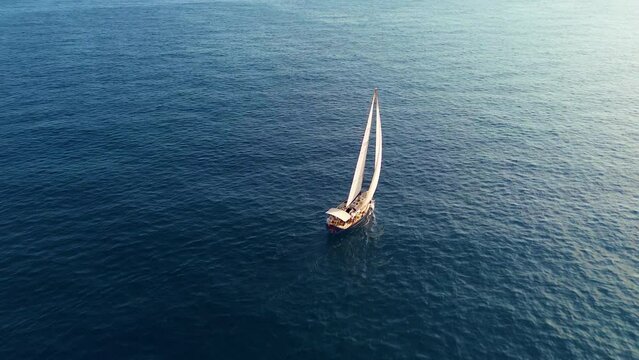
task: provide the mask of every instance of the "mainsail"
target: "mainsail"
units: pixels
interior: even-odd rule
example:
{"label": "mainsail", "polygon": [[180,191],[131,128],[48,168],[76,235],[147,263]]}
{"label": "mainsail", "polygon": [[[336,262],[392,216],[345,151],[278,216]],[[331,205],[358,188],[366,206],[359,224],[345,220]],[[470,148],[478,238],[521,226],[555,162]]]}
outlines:
{"label": "mainsail", "polygon": [[378,97],[376,97],[376,123],[375,142],[376,142],[375,149],[375,156],[374,171],[368,191],[366,193],[366,197],[364,203],[367,203],[371,201],[378,185],[381,170],[382,160],[382,139],[381,120]]}
{"label": "mainsail", "polygon": [[[377,91],[375,91],[373,97],[365,131],[354,175],[348,198],[346,203],[347,207],[357,196],[361,190],[364,173],[367,152],[369,144],[370,132],[372,121],[374,105],[377,97]],[[377,144],[376,146],[376,162],[377,160]],[[379,109],[378,112],[378,120],[379,118]],[[378,129],[379,125],[377,125]]]}

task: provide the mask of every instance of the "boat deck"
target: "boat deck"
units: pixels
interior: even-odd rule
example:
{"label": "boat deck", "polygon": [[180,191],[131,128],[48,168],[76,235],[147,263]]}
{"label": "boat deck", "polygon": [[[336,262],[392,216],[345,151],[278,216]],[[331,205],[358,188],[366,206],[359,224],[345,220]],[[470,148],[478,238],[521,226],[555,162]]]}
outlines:
{"label": "boat deck", "polygon": [[346,206],[346,200],[338,205],[337,208],[346,212],[352,217],[346,222],[339,219],[334,216],[329,216],[327,220],[327,224],[343,229],[349,228],[352,225],[356,223],[363,217],[370,207],[370,203],[366,204],[364,202],[367,193],[368,192],[364,191],[359,193],[357,197],[353,200],[349,206]]}
{"label": "boat deck", "polygon": [[346,200],[337,206],[337,208],[345,211],[352,215],[354,213],[360,210],[364,206],[363,202],[366,196],[367,192],[363,191],[358,194],[358,195],[347,208],[346,204]]}

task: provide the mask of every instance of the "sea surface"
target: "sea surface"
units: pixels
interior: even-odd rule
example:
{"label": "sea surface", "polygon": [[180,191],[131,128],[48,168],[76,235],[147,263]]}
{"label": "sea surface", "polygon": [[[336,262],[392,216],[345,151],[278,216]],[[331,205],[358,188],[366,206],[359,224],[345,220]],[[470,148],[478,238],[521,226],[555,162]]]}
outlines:
{"label": "sea surface", "polygon": [[[376,1],[0,0],[0,359],[552,359],[639,358],[639,4],[635,1]],[[327,236],[324,211],[342,201],[348,193],[373,88],[379,86],[384,136],[384,160],[375,213],[367,227],[338,238]]]}

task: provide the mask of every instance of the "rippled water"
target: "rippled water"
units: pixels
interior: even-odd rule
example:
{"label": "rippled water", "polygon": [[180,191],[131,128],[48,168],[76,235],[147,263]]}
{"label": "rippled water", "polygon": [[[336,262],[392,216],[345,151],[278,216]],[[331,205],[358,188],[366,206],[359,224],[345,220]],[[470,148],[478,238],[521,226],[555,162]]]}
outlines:
{"label": "rippled water", "polygon": [[[38,1],[0,3],[0,340],[1,359],[50,358],[531,358],[639,358],[639,7],[636,2],[510,1],[226,2],[142,1]],[[326,236],[323,211],[341,201],[347,194],[373,86],[380,86],[385,153],[375,217],[369,227],[338,240]]]}

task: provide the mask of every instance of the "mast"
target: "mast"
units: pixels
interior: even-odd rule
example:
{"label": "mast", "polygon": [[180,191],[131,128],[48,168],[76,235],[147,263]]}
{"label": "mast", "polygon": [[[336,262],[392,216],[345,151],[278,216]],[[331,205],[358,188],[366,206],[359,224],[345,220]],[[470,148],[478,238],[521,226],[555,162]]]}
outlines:
{"label": "mast", "polygon": [[[382,160],[382,140],[381,119],[378,96],[375,97],[376,105],[376,115],[375,144],[376,142],[375,151],[375,158],[374,171],[371,182],[368,189],[364,203],[367,203],[371,201],[378,185],[381,170]],[[377,94],[377,89],[375,89],[375,94]]]}
{"label": "mast", "polygon": [[357,164],[355,170],[348,198],[346,204],[347,207],[355,198],[359,193],[361,189],[364,174],[364,170],[369,142],[370,135],[370,131],[372,123],[373,111],[375,102],[377,95],[377,89],[375,89],[368,117],[365,131],[361,146]]}

